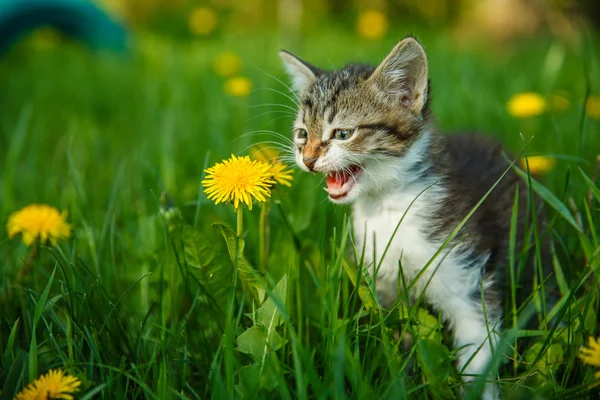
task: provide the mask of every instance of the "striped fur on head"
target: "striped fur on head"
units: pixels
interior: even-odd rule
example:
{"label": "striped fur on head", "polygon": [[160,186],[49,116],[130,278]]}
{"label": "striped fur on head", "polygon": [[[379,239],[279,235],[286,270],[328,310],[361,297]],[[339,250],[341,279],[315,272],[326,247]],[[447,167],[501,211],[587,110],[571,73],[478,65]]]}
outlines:
{"label": "striped fur on head", "polygon": [[[428,97],[428,67],[424,49],[414,38],[408,37],[400,42],[381,63],[378,67],[360,64],[349,64],[340,70],[326,71],[309,64],[287,52],[280,53],[300,100],[293,132],[297,164],[304,170],[321,172],[329,176],[344,171],[351,175],[355,183],[352,189],[342,197],[330,196],[331,200],[337,203],[351,203],[362,193],[369,192],[390,184],[398,178],[398,171],[392,171],[386,165],[397,164],[397,159],[404,157],[420,136],[432,126]],[[336,129],[352,133],[343,140],[336,136]]]}

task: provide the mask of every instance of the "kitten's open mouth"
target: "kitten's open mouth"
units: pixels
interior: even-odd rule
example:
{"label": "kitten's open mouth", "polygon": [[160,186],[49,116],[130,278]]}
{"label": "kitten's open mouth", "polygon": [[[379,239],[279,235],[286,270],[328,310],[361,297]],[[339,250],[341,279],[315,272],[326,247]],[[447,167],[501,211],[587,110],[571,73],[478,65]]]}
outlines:
{"label": "kitten's open mouth", "polygon": [[346,196],[356,184],[356,180],[362,169],[357,165],[353,165],[343,170],[329,172],[326,179],[327,185],[326,190],[332,199],[340,199]]}

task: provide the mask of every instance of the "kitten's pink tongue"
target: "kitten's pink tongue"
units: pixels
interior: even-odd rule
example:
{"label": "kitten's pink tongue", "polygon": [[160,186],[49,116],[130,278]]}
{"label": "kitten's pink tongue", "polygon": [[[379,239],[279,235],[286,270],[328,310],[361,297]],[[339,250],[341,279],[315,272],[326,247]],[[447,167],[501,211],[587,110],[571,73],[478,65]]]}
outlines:
{"label": "kitten's pink tongue", "polygon": [[327,186],[331,189],[340,188],[347,182],[351,179],[351,176],[345,171],[339,171],[331,173],[327,176]]}

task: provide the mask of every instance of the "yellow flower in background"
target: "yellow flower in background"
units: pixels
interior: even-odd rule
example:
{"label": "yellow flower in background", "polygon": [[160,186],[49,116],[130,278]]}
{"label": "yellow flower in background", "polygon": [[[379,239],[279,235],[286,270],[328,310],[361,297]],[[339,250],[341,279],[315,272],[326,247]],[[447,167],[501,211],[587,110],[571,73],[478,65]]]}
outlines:
{"label": "yellow flower in background", "polygon": [[600,119],[600,97],[593,96],[589,96],[586,103],[585,108],[587,114],[592,118],[596,119]]}
{"label": "yellow flower in background", "polygon": [[546,108],[546,100],[540,94],[532,92],[524,92],[512,96],[507,103],[508,112],[514,117],[519,118],[527,118],[537,116],[543,113]]}
{"label": "yellow flower in background", "polygon": [[357,25],[357,32],[361,37],[369,39],[378,39],[384,36],[388,29],[388,19],[382,12],[374,10],[368,10],[361,13],[358,18]]}
{"label": "yellow flower in background", "polygon": [[555,94],[550,96],[548,100],[549,105],[550,106],[548,107],[554,111],[558,111],[560,112],[568,110],[570,107],[571,103],[569,99],[566,95],[560,94]]}
{"label": "yellow flower in background", "polygon": [[235,53],[230,51],[225,51],[218,54],[215,58],[213,62],[213,67],[216,74],[223,77],[229,77],[233,76],[237,74],[241,71],[242,67],[242,61],[240,57]]}
{"label": "yellow flower in background", "polygon": [[272,147],[268,147],[257,145],[250,150],[251,156],[254,160],[270,163],[274,162],[279,157],[279,153]]}
{"label": "yellow flower in background", "polygon": [[241,76],[237,76],[229,79],[225,82],[224,87],[225,92],[231,96],[240,97],[244,97],[248,96],[252,88],[252,82],[247,78]]}
{"label": "yellow flower in background", "polygon": [[23,241],[28,246],[32,244],[38,238],[42,244],[49,240],[54,247],[59,239],[70,237],[71,226],[66,223],[67,212],[60,213],[57,209],[49,206],[33,204],[11,214],[8,219],[7,228],[9,238],[12,238],[21,232]]}
{"label": "yellow flower in background", "polygon": [[270,171],[274,180],[278,183],[282,185],[290,187],[293,179],[292,175],[293,171],[289,169],[289,166],[281,162],[277,162],[273,164],[272,163]]}
{"label": "yellow flower in background", "polygon": [[289,166],[277,160],[280,154],[273,147],[255,146],[250,151],[252,158],[258,161],[265,162],[271,164],[271,172],[273,179],[278,183],[290,187],[293,179],[292,175],[293,171],[289,169]]}
{"label": "yellow flower in background", "polygon": [[527,170],[527,162],[529,166],[529,170],[532,175],[542,175],[550,171],[554,167],[556,163],[556,159],[552,157],[544,156],[528,156],[526,162],[526,158],[521,160],[521,165],[522,169]]}
{"label": "yellow flower in background", "polygon": [[207,175],[201,184],[206,187],[204,191],[208,196],[208,198],[218,204],[221,202],[234,202],[234,209],[238,209],[240,203],[245,203],[251,211],[253,198],[261,202],[266,201],[266,197],[270,197],[270,186],[276,182],[272,178],[271,166],[267,163],[251,160],[249,156],[237,157],[233,154],[230,159],[225,160],[206,170]]}
{"label": "yellow flower in background", "polygon": [[45,375],[43,375],[32,383],[31,383],[21,392],[16,396],[16,400],[37,400],[56,399],[73,400],[72,393],[77,391],[79,386],[81,385],[81,381],[76,377],[67,374],[61,370],[51,370]]}
{"label": "yellow flower in background", "polygon": [[583,362],[589,365],[599,368],[595,375],[595,378],[600,378],[600,339],[596,339],[590,336],[588,340],[588,346],[582,348],[581,354],[579,356]]}
{"label": "yellow flower in background", "polygon": [[216,12],[212,9],[207,7],[201,7],[193,9],[189,17],[188,23],[190,32],[196,35],[206,35],[212,32],[216,28],[218,20]]}

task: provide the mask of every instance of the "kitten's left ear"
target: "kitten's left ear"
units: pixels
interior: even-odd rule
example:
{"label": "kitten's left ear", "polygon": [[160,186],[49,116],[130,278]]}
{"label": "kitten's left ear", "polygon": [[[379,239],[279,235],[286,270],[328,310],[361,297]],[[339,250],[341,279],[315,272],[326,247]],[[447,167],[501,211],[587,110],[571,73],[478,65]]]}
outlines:
{"label": "kitten's left ear", "polygon": [[428,86],[428,67],[427,58],[424,50],[420,43],[412,37],[408,37],[397,44],[389,54],[376,69],[369,79],[373,81],[377,88],[387,94],[399,99],[399,101],[417,115],[420,115],[423,108],[426,102]]}
{"label": "kitten's left ear", "polygon": [[306,62],[286,51],[282,50],[279,54],[288,73],[292,80],[292,84],[293,88],[297,93],[301,93],[316,80],[316,78],[321,72],[319,69]]}

